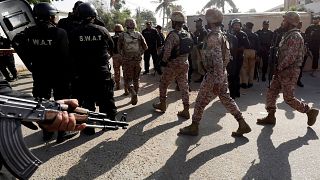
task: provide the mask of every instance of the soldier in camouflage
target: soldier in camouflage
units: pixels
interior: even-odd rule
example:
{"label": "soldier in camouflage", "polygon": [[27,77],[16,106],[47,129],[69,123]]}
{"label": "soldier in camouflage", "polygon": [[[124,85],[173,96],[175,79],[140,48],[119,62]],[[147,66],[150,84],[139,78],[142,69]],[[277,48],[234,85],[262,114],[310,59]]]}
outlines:
{"label": "soldier in camouflage", "polygon": [[[119,53],[117,46],[120,33],[121,33],[125,30],[124,29],[121,24],[116,24],[114,30],[115,33],[112,37],[114,44],[113,54],[112,58],[113,62],[114,73],[116,88],[116,90],[120,90],[120,75],[121,73],[120,68],[122,65],[122,57]],[[128,90],[126,88],[125,90],[125,94],[128,94]]]}
{"label": "soldier in camouflage", "polygon": [[233,132],[231,136],[241,136],[246,133],[250,133],[251,129],[244,119],[236,103],[230,96],[228,92],[228,87],[227,78],[226,67],[231,57],[227,39],[220,29],[221,24],[222,26],[223,14],[218,9],[214,8],[212,9],[208,9],[205,16],[209,26],[211,30],[207,37],[205,41],[204,47],[204,51],[205,56],[203,62],[204,67],[207,72],[201,84],[200,90],[196,100],[195,106],[194,113],[192,117],[192,124],[184,128],[180,129],[180,134],[185,135],[197,136],[199,129],[198,130],[199,123],[202,118],[202,115],[205,108],[217,95],[223,104],[226,108],[235,118],[239,124],[237,131]]}
{"label": "soldier in camouflage", "polygon": [[142,55],[148,47],[144,38],[141,33],[135,31],[136,23],[134,19],[128,18],[125,22],[126,27],[127,31],[120,34],[118,42],[118,50],[123,59],[123,69],[124,85],[124,89],[129,91],[131,95],[131,104],[136,105],[138,101],[139,81],[140,80],[141,66]]}
{"label": "soldier in camouflage", "polygon": [[294,97],[294,91],[300,71],[300,67],[303,61],[304,41],[297,27],[300,21],[300,17],[298,13],[290,11],[283,16],[283,27],[286,31],[281,40],[279,45],[278,60],[277,66],[272,80],[271,85],[267,92],[267,96],[266,109],[268,112],[268,116],[257,120],[257,124],[263,125],[266,124],[275,124],[276,122],[275,114],[276,110],[276,101],[280,91],[282,91],[285,102],[293,108],[302,113],[306,113],[308,118],[307,124],[311,126],[315,123],[319,110],[312,108],[310,108],[307,104],[300,101]]}
{"label": "soldier in camouflage", "polygon": [[[171,19],[172,21],[172,27],[174,30],[170,32],[165,42],[164,49],[164,53],[162,61],[167,62],[167,66],[165,68],[160,80],[159,90],[160,92],[160,103],[154,103],[153,106],[156,109],[165,112],[167,107],[166,101],[167,89],[170,83],[174,80],[176,80],[180,89],[182,93],[182,99],[184,108],[183,111],[178,112],[178,116],[188,119],[190,118],[189,109],[189,96],[188,73],[189,66],[188,59],[188,54],[179,55],[175,58],[171,57],[173,51],[180,45],[180,41],[178,33],[185,30],[182,30],[183,25],[186,21],[186,18],[181,12],[177,11],[172,13]],[[187,33],[189,32],[184,32]]]}

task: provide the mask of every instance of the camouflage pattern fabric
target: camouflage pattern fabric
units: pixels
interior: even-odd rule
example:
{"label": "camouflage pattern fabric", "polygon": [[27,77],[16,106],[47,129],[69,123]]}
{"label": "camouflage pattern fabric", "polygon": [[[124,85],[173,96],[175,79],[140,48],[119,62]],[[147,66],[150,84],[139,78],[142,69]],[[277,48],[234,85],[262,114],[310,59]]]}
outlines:
{"label": "camouflage pattern fabric", "polygon": [[281,90],[282,90],[285,102],[293,108],[302,113],[306,113],[310,108],[307,104],[300,101],[294,97],[294,92],[297,81],[300,71],[300,67],[303,61],[304,43],[303,39],[301,35],[297,29],[294,29],[287,32],[283,37],[279,45],[279,55],[278,62],[277,71],[273,77],[270,88],[268,89],[267,96],[267,101],[266,108],[268,112],[276,110],[276,100]]}

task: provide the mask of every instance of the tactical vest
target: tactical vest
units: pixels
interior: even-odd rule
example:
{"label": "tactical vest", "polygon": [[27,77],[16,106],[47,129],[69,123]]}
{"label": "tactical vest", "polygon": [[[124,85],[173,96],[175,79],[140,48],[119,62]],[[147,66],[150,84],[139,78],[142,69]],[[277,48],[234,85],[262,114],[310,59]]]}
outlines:
{"label": "tactical vest", "polygon": [[179,56],[188,54],[192,52],[194,42],[189,32],[188,32],[184,30],[179,31],[175,30],[174,30],[172,31],[171,31],[168,36],[170,35],[170,33],[176,33],[179,37],[179,45],[172,50],[171,54],[170,59],[175,59]]}
{"label": "tactical vest", "polygon": [[226,67],[231,58],[230,50],[230,46],[226,36],[222,33],[211,31],[204,40],[204,44],[202,50],[200,50],[200,54],[202,58],[202,63],[205,69],[208,71],[214,67],[214,61],[212,52],[208,49],[208,38],[212,35],[217,35],[215,36],[221,35],[221,48],[222,58],[224,65],[224,67]]}
{"label": "tactical vest", "polygon": [[130,32],[124,32],[123,35],[124,43],[123,52],[125,56],[134,56],[132,57],[140,56],[141,54],[141,38],[139,33],[137,32],[128,33]]}

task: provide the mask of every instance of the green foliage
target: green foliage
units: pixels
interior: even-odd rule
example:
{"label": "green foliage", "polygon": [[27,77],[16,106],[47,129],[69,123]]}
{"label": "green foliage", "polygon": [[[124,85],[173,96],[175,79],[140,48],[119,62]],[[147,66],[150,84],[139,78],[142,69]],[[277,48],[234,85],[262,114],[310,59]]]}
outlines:
{"label": "green foliage", "polygon": [[131,11],[129,9],[125,9],[121,11],[113,10],[110,11],[112,12],[109,12],[98,10],[98,14],[102,21],[105,23],[106,27],[109,31],[113,31],[115,24],[122,24],[124,27],[124,23],[127,18],[131,17]]}
{"label": "green foliage", "polygon": [[156,19],[153,12],[149,10],[146,10],[140,11],[140,9],[136,9],[136,15],[133,17],[135,18],[137,23],[137,27],[138,31],[140,31],[145,28],[145,22],[147,21],[151,21],[153,25],[156,25]]}

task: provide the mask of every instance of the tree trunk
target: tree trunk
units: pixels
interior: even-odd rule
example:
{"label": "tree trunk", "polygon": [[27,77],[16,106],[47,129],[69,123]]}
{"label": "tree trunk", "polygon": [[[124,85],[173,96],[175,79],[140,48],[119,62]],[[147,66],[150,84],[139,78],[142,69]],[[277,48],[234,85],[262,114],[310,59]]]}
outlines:
{"label": "tree trunk", "polygon": [[164,27],[165,17],[165,15],[166,11],[164,6],[163,8],[163,20],[162,27]]}

